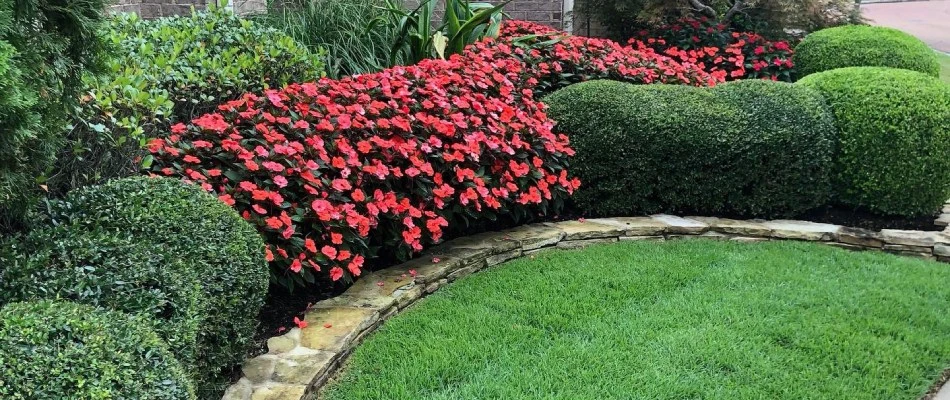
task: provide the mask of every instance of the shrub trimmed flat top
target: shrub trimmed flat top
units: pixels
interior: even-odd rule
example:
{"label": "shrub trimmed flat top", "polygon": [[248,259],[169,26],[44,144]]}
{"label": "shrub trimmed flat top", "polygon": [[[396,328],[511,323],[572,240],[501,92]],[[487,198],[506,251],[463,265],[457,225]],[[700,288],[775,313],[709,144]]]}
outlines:
{"label": "shrub trimmed flat top", "polygon": [[852,25],[821,30],[808,35],[795,49],[794,61],[800,76],[844,67],[865,66],[874,66],[907,69],[921,72],[938,77],[940,68],[935,52],[921,40],[905,32],[892,28],[857,25]]}
{"label": "shrub trimmed flat top", "polygon": [[573,198],[579,208],[591,216],[640,215],[658,213],[736,215],[755,217],[792,217],[825,204],[829,198],[835,135],[832,116],[819,92],[799,85],[761,80],[746,80],[722,84],[712,88],[697,88],[680,85],[637,85],[605,80],[598,80],[569,86],[542,99],[549,105],[548,115],[557,122],[555,132],[568,135],[577,154],[571,161],[571,169],[583,182]]}
{"label": "shrub trimmed flat top", "polygon": [[387,322],[356,350],[345,369],[321,394],[326,400],[345,399],[680,399],[684,398],[739,399],[783,398],[916,399],[926,392],[950,361],[950,321],[944,315],[950,304],[950,269],[936,263],[877,253],[856,253],[814,244],[783,242],[752,244],[692,240],[661,243],[625,243],[573,251],[547,251],[465,278],[441,290]]}

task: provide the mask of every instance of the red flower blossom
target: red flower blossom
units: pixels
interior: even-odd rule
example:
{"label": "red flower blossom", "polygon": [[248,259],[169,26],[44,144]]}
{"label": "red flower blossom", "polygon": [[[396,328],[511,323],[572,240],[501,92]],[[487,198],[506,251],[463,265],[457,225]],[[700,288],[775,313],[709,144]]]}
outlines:
{"label": "red flower blossom", "polygon": [[[568,161],[574,153],[566,136],[555,134],[537,95],[573,81],[604,78],[640,83],[674,83],[705,85],[721,81],[692,63],[672,56],[606,40],[572,36],[520,22],[507,22],[501,39],[477,42],[448,60],[427,60],[413,66],[395,67],[378,73],[285,86],[262,94],[247,94],[221,105],[217,111],[175,128],[174,135],[149,148],[156,158],[153,168],[165,174],[199,180],[253,224],[266,239],[273,278],[280,283],[327,282],[360,275],[367,259],[379,246],[391,246],[397,256],[406,257],[440,241],[451,220],[494,217],[500,214],[531,215],[551,212],[581,184],[569,174]],[[544,29],[540,37],[515,43],[513,30]],[[200,164],[184,162],[185,153],[200,160]]]}
{"label": "red flower blossom", "polygon": [[337,267],[334,267],[330,269],[330,276],[331,280],[336,281],[340,279],[341,279],[344,274],[344,272],[341,268]]}
{"label": "red flower blossom", "polygon": [[330,246],[323,246],[321,249],[321,253],[327,257],[332,260],[336,258],[337,254],[337,250],[334,248]]}

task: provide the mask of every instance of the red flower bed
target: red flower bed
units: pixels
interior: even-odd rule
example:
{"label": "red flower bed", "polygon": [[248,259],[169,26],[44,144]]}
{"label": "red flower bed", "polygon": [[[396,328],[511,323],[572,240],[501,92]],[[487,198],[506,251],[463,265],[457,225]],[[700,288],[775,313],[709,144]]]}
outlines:
{"label": "red flower bed", "polygon": [[549,92],[573,83],[594,79],[607,79],[645,84],[658,83],[710,86],[725,80],[725,73],[710,74],[695,60],[676,58],[679,54],[661,54],[647,46],[625,46],[610,40],[570,35],[546,26],[524,21],[506,21],[502,27],[499,41],[513,45],[515,55],[527,64],[531,75],[538,81],[527,83],[537,92]]}
{"label": "red flower bed", "polygon": [[782,41],[772,42],[755,33],[747,32],[729,32],[724,25],[713,22],[706,18],[699,19],[684,19],[678,23],[662,27],[654,32],[641,32],[639,37],[630,40],[631,45],[639,49],[651,49],[687,63],[698,64],[700,68],[726,80],[747,79],[766,79],[790,81],[794,79],[794,65],[792,61],[793,50],[787,42]]}
{"label": "red flower bed", "polygon": [[710,76],[690,65],[682,65],[665,56],[590,39],[568,39],[547,49],[524,47],[504,41],[487,41],[471,46],[463,55],[356,77],[293,85],[259,95],[249,94],[220,106],[219,111],[196,119],[189,125],[176,124],[167,138],[156,139],[150,144],[157,172],[197,182],[235,208],[265,236],[274,279],[286,285],[311,283],[328,275],[332,281],[361,274],[366,257],[374,256],[374,246],[387,246],[405,254],[421,250],[425,244],[439,241],[446,226],[474,219],[492,219],[504,213],[516,218],[555,211],[580,183],[567,172],[568,159],[573,153],[565,136],[552,134],[553,122],[544,114],[544,105],[535,99],[535,89],[557,87],[565,71],[575,71],[587,77],[617,77],[631,82],[710,83]]}

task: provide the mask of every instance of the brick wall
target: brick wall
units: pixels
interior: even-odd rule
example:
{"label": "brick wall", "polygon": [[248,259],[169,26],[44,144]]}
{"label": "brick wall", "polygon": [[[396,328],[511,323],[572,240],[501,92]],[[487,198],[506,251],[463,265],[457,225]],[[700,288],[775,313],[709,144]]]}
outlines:
{"label": "brick wall", "polygon": [[[202,9],[206,8],[208,4],[213,4],[214,0],[115,0],[114,4],[108,8],[111,12],[120,13],[133,12],[144,18],[149,19],[177,15],[185,15],[190,14],[191,8]],[[266,0],[231,0],[230,5],[234,10],[240,14],[245,14],[256,13],[264,11],[266,7]]]}
{"label": "brick wall", "polygon": [[525,20],[539,23],[551,26],[560,29],[564,28],[564,24],[565,20],[562,0],[514,0],[505,7],[505,11],[512,19]]}
{"label": "brick wall", "polygon": [[189,14],[192,6],[200,9],[206,7],[208,0],[117,0],[115,4],[110,7],[110,11],[115,12],[133,12],[144,18],[156,18],[164,16]]}

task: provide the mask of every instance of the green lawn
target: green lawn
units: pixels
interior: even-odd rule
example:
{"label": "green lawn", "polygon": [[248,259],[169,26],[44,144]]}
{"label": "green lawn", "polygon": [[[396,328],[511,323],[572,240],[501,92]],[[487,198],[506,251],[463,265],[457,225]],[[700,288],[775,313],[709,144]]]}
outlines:
{"label": "green lawn", "polygon": [[937,52],[938,59],[940,63],[941,69],[941,79],[945,82],[950,83],[950,55],[941,52]]}
{"label": "green lawn", "polygon": [[680,241],[664,243],[624,243],[569,252],[547,251],[533,259],[523,258],[460,280],[388,322],[355,351],[344,372],[323,391],[320,398],[336,400],[379,399],[827,399],[917,399],[932,386],[943,368],[950,366],[950,266],[875,253],[855,253],[814,244],[785,242],[754,244],[702,241]]}

